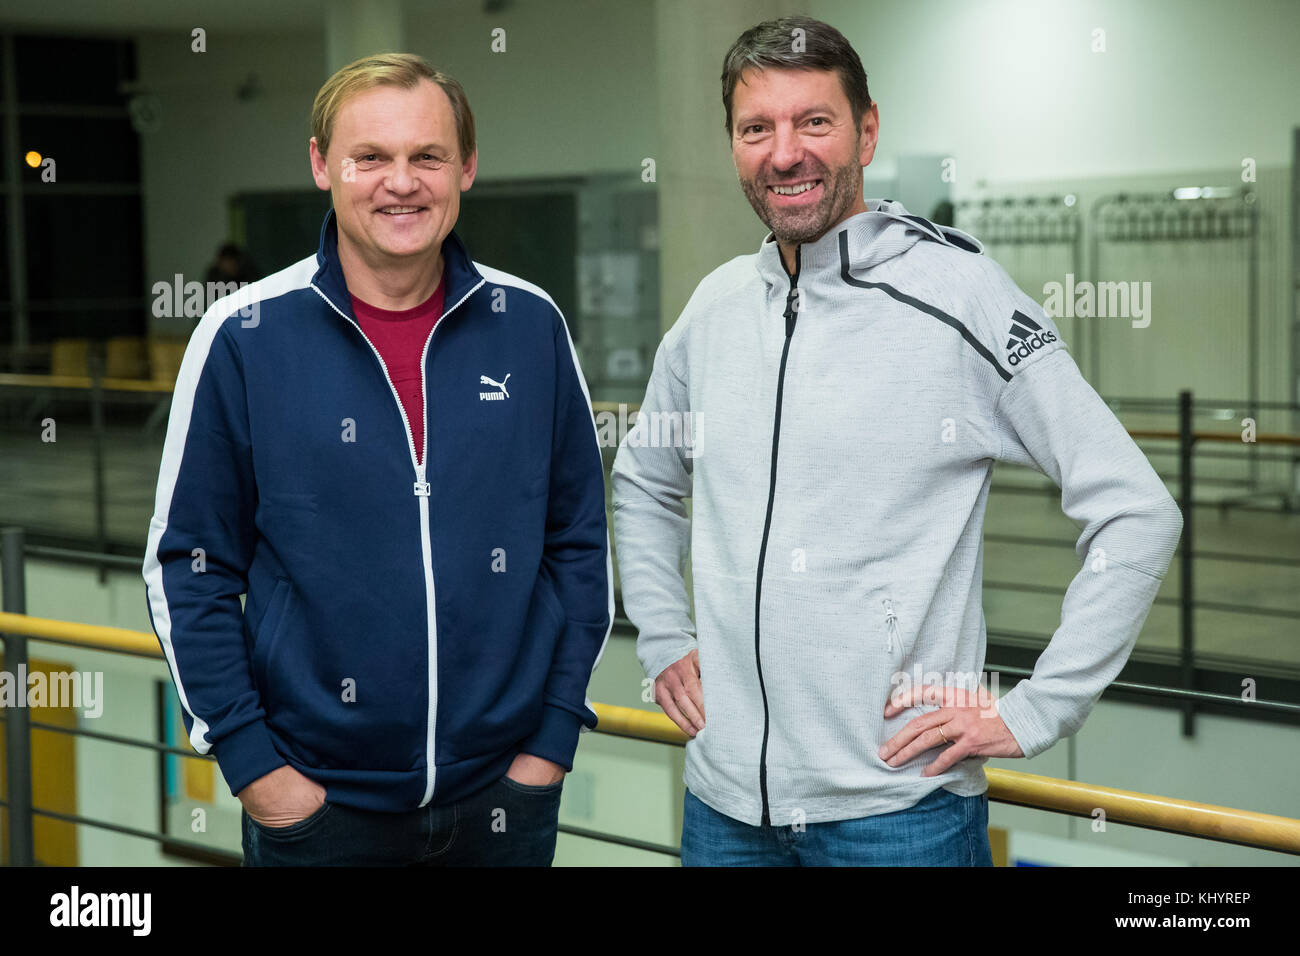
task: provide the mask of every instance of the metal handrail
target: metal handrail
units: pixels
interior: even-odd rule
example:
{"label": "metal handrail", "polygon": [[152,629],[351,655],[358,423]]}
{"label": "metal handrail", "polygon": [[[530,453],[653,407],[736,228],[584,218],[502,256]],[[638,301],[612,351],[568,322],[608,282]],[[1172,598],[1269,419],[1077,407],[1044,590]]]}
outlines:
{"label": "metal handrail", "polygon": [[174,383],[163,380],[101,377],[96,380],[95,376],[36,373],[0,373],[0,387],[73,390],[86,392],[97,386],[105,391],[115,391],[169,394],[174,393]]}
{"label": "metal handrail", "polygon": [[[1196,441],[1210,441],[1236,443],[1243,443],[1240,432],[1206,431],[1193,431],[1191,437]],[[1253,438],[1253,444],[1300,445],[1300,436],[1286,434],[1258,433]],[[1180,432],[1172,430],[1146,429],[1128,429],[1128,434],[1133,438],[1159,439],[1176,441],[1180,439]]]}
{"label": "metal handrail", "polygon": [[[1107,821],[1240,845],[1300,855],[1300,820],[1296,819],[1002,769],[987,768],[990,800],[1076,816],[1095,818],[1100,810]],[[162,658],[155,635],[128,629],[33,617],[23,614],[0,612],[0,635],[12,634],[107,651]],[[664,713],[601,703],[591,704],[598,717],[597,731],[614,736],[684,746],[688,738]]]}
{"label": "metal handrail", "polygon": [[[1300,855],[1300,820],[1291,818],[1072,781],[998,768],[985,768],[990,800],[1075,816],[1097,818],[1101,810],[1106,821],[1259,848]],[[617,736],[682,745],[687,742],[687,735],[662,713],[606,704],[593,703],[599,721],[597,729]]]}

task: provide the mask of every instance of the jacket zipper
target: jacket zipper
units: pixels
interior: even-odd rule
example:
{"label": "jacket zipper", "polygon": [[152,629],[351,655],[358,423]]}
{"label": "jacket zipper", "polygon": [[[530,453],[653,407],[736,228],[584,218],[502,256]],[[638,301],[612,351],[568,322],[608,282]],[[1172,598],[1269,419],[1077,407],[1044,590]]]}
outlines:
{"label": "jacket zipper", "polygon": [[435,785],[436,769],[434,748],[437,705],[437,633],[435,587],[432,570],[432,545],[429,524],[429,498],[431,489],[426,477],[428,461],[428,448],[431,423],[427,414],[428,404],[426,385],[426,359],[433,338],[449,314],[457,308],[486,281],[481,279],[460,299],[442,313],[427,337],[421,355],[421,404],[426,413],[423,432],[422,454],[417,460],[410,422],[382,356],[355,320],[341,310],[314,283],[310,286],[337,313],[356,329],[378,360],[404,425],[410,455],[416,478],[413,484],[413,494],[418,499],[423,571],[425,581],[428,659],[429,701],[426,742],[426,789],[419,806],[425,807],[432,798]]}
{"label": "jacket zipper", "polygon": [[766,761],[770,727],[769,707],[762,673],[760,639],[761,593],[766,551],[773,510],[776,485],[778,450],[784,379],[789,349],[797,317],[795,303],[800,265],[800,246],[795,247],[795,271],[790,277],[790,287],[787,294],[784,314],[785,322],[785,338],[780,363],[775,406],[768,499],[756,575],[755,618],[755,656],[764,714],[763,732],[759,768],[759,780],[762,805],[761,825],[770,825],[770,810],[767,784]]}

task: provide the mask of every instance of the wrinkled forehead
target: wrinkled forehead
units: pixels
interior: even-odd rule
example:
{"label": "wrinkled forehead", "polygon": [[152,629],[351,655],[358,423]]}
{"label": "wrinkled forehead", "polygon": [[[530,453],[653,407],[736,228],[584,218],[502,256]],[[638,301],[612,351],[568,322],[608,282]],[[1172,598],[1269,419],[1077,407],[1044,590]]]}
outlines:
{"label": "wrinkled forehead", "polygon": [[742,118],[761,119],[781,119],[816,110],[833,113],[850,112],[850,104],[837,72],[833,70],[746,67],[739,76],[732,97],[733,122],[738,123]]}
{"label": "wrinkled forehead", "polygon": [[356,93],[343,102],[338,110],[330,143],[348,149],[366,144],[389,149],[409,149],[431,145],[454,150],[456,146],[456,122],[450,99],[441,87],[426,79],[410,89],[392,85],[380,85]]}

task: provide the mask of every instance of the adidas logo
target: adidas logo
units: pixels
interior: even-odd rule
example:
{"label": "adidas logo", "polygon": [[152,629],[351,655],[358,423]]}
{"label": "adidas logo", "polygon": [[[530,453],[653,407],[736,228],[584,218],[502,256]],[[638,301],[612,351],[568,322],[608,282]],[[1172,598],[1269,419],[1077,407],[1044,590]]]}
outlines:
{"label": "adidas logo", "polygon": [[1017,309],[1013,314],[1010,335],[1006,344],[1008,363],[1013,366],[1028,358],[1033,352],[1047,344],[1057,340],[1055,333],[1043,330],[1042,326]]}

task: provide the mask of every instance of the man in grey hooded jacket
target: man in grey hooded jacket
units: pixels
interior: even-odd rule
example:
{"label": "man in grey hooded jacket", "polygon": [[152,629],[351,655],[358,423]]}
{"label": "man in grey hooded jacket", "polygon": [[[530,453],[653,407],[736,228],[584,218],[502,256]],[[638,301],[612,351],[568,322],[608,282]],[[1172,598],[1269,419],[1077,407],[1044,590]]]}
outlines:
{"label": "man in grey hooded jacket", "polygon": [[[1159,477],[1076,366],[1052,320],[968,234],[912,216],[896,201],[863,199],[861,170],[873,157],[880,122],[858,55],[835,29],[809,18],[787,18],[754,26],[737,40],[723,64],[725,120],[741,188],[770,233],[756,255],[739,256],[706,276],[659,347],[638,422],[621,445],[613,468],[614,517],[624,608],[639,632],[638,655],[665,712],[688,734],[682,855],[684,864],[827,863],[988,866],[986,757],[1032,757],[1076,730],[1128,658],[1174,551],[1183,519]],[[981,686],[987,640],[981,602],[983,516],[995,460],[1035,467],[1062,488],[1062,509],[1082,530],[1075,549],[1082,566],[1067,591],[1059,627],[1030,677],[996,700]],[[703,439],[692,449],[650,433],[678,415]],[[689,546],[696,613],[692,623],[682,564]]]}

